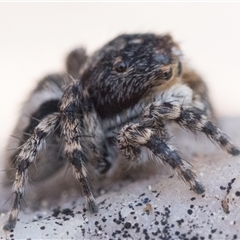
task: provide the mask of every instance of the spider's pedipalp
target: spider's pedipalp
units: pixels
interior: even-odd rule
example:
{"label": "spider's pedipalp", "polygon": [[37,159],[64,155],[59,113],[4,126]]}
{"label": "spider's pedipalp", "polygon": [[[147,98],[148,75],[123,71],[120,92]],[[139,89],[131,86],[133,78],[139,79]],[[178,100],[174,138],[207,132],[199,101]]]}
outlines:
{"label": "spider's pedipalp", "polygon": [[9,217],[3,228],[4,230],[8,231],[14,228],[16,224],[18,213],[19,213],[21,200],[23,196],[25,183],[27,179],[27,171],[29,166],[35,159],[37,154],[48,135],[52,133],[56,128],[59,122],[59,113],[53,113],[44,118],[35,128],[33,133],[27,141],[22,147],[20,152],[17,158],[17,164],[16,166],[17,170],[15,175],[14,186],[15,199],[14,202],[13,207],[9,215]]}
{"label": "spider's pedipalp", "polygon": [[[172,145],[168,143],[167,138],[159,136],[158,131],[149,127],[149,122],[144,122],[136,124],[130,124],[124,127],[120,132],[118,139],[119,144],[121,149],[126,157],[130,160],[141,160],[141,154],[143,150],[142,147],[146,147],[154,156],[154,160],[158,161],[162,161],[169,164],[179,177],[184,180],[184,182],[188,183],[193,191],[201,195],[205,191],[203,185],[196,179],[196,175],[191,169],[191,165],[185,161],[182,160],[177,151]],[[152,160],[152,157],[147,158]]]}

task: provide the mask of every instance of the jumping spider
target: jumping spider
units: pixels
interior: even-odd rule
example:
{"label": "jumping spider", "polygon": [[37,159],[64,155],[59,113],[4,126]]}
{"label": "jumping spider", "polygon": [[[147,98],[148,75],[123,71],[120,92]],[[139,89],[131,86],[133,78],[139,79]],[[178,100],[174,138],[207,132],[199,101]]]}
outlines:
{"label": "jumping spider", "polygon": [[[119,161],[123,158],[140,163],[147,160],[153,160],[169,164],[179,177],[189,184],[193,191],[199,194],[204,193],[204,187],[197,179],[190,165],[182,159],[174,146],[170,144],[169,137],[166,125],[174,121],[182,127],[196,133],[200,131],[232,155],[238,155],[240,151],[232,144],[227,136],[212,122],[213,112],[206,85],[200,77],[182,61],[182,54],[177,43],[175,43],[170,35],[140,34],[122,34],[108,43],[90,57],[86,56],[84,49],[78,49],[70,53],[67,60],[67,73],[47,76],[38,85],[24,105],[20,119],[14,133],[20,140],[15,145],[16,149],[9,157],[7,167],[13,164],[15,171],[14,189],[15,199],[8,219],[3,228],[5,230],[14,229],[19,211],[29,167],[37,158],[52,167],[46,168],[46,177],[52,174],[63,165],[66,160],[70,162],[74,170],[76,179],[80,182],[90,212],[97,213],[98,209],[87,175],[87,164],[92,164],[96,169],[98,173],[105,174],[110,168],[114,161]],[[46,141],[45,149],[40,150]],[[10,146],[14,144],[10,140]],[[64,148],[60,148],[62,142]]]}

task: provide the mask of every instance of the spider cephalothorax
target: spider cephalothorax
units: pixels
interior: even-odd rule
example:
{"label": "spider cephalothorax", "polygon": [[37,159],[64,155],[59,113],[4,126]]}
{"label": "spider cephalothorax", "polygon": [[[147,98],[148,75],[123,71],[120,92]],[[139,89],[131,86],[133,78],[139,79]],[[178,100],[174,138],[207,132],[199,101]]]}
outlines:
{"label": "spider cephalothorax", "polygon": [[[169,121],[174,121],[182,127],[190,130],[195,133],[202,132],[218,144],[230,154],[235,155],[240,153],[225,134],[212,122],[212,108],[208,96],[207,87],[200,77],[184,63],[179,47],[172,39],[170,35],[138,34],[123,34],[111,41],[90,57],[88,57],[83,49],[78,49],[69,54],[67,61],[67,74],[50,75],[40,82],[23,107],[22,114],[14,132],[15,136],[20,140],[16,143],[9,142],[10,148],[16,147],[16,151],[7,156],[7,164],[12,163],[16,169],[15,173],[14,188],[15,200],[7,222],[4,226],[4,230],[10,230],[15,227],[29,167],[37,158],[45,171],[40,178],[45,179],[63,166],[67,160],[72,164],[76,178],[81,184],[90,211],[96,213],[98,209],[87,175],[88,164],[93,165],[97,172],[101,174],[107,173],[113,162],[127,159],[131,162],[138,162],[153,160],[169,164],[172,168],[196,193],[200,194],[204,192],[204,187],[197,179],[190,165],[181,158],[177,150],[169,141],[170,137],[166,126]],[[46,142],[46,148],[42,150],[42,145]],[[33,179],[38,180],[34,175]]]}
{"label": "spider cephalothorax", "polygon": [[178,46],[174,43],[169,35],[162,36],[158,36],[151,34],[135,34],[133,35],[121,35],[106,45],[93,56],[87,65],[87,70],[85,70],[82,77],[84,86],[88,87],[92,99],[97,112],[103,118],[112,116],[127,108],[132,107],[142,99],[147,96],[158,86],[162,85],[176,76],[179,72],[180,63]]}

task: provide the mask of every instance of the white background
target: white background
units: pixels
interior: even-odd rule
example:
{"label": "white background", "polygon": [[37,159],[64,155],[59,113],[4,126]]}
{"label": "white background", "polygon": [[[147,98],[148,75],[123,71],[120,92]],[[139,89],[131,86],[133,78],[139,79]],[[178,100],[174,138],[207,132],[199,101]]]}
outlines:
{"label": "white background", "polygon": [[187,60],[206,80],[210,89],[211,97],[218,114],[240,116],[240,3],[160,3],[140,3],[0,3],[0,134],[1,150],[10,134],[19,112],[23,100],[41,77],[50,73],[64,70],[64,60],[68,51],[78,46],[85,46],[90,53],[120,33],[145,32],[163,33],[168,32],[179,42],[185,54]]}

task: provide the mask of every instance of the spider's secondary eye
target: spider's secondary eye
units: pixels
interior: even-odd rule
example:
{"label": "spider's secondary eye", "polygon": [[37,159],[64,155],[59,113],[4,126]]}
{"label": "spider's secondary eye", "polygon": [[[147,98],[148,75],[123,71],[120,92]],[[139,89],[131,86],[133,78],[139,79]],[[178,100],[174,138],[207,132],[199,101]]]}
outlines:
{"label": "spider's secondary eye", "polygon": [[182,65],[180,61],[178,63],[178,76],[180,76],[182,72]]}
{"label": "spider's secondary eye", "polygon": [[125,62],[121,61],[120,61],[116,63],[114,67],[115,71],[119,73],[125,72],[127,68],[127,64]]}

